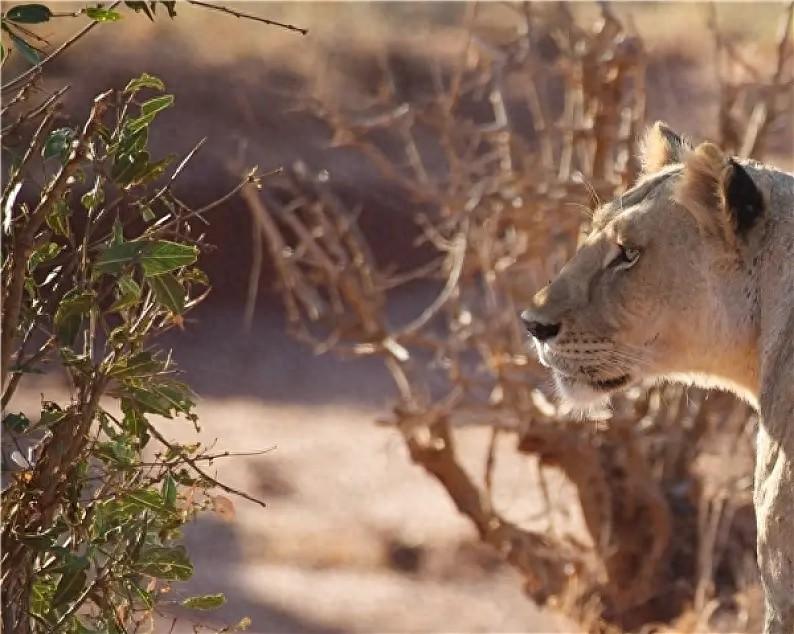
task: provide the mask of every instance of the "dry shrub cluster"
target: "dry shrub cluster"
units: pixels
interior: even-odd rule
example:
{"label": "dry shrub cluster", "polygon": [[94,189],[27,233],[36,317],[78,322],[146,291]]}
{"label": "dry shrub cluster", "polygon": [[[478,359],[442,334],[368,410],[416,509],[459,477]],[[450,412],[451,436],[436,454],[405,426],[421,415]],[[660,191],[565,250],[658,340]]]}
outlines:
{"label": "dry shrub cluster", "polygon": [[[646,55],[641,39],[624,26],[604,3],[596,24],[580,25],[566,5],[515,6],[515,31],[479,33],[474,6],[465,16],[469,37],[456,64],[427,67],[428,90],[410,98],[386,59],[374,98],[354,109],[324,97],[304,99],[301,104],[327,124],[334,145],[359,151],[416,215],[422,246],[434,254],[423,267],[397,273],[380,269],[356,224],[361,207],[340,196],[327,172],[314,173],[299,163],[262,191],[244,192],[263,243],[274,261],[292,334],[322,352],[380,356],[393,377],[399,396],[391,423],[401,432],[412,459],[441,483],[461,513],[471,520],[481,538],[521,572],[532,599],[558,607],[592,631],[739,630],[756,627],[759,610],[751,490],[752,447],[755,418],[749,408],[727,395],[666,386],[636,389],[618,398],[597,424],[584,423],[548,399],[544,373],[528,349],[517,315],[524,301],[569,257],[589,222],[586,210],[624,190],[636,177],[637,140],[645,122]],[[772,74],[756,70],[713,28],[721,85],[721,140],[730,150],[759,153],[791,95],[788,7]],[[543,483],[553,471],[570,483],[584,523],[579,534],[513,521],[497,508],[492,493],[499,444],[506,442],[538,464],[540,488],[521,494],[548,499],[555,496]],[[431,280],[437,285],[436,297],[412,320],[396,323],[388,307],[396,288]],[[483,450],[484,473],[473,473],[456,454],[456,436],[471,425],[488,427],[491,441]]]}

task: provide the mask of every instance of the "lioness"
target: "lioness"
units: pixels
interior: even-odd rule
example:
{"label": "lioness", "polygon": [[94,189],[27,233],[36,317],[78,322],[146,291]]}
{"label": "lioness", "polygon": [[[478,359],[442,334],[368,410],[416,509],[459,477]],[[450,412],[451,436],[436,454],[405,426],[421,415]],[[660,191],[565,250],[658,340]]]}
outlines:
{"label": "lioness", "polygon": [[757,554],[766,597],[765,634],[794,634],[794,176],[768,166],[730,157],[708,142],[694,148],[660,121],[647,132],[642,155],[643,171],[637,183],[627,192],[594,212],[592,232],[555,279],[535,295],[522,319],[534,339],[540,361],[551,369],[561,398],[582,405],[607,398],[610,393],[644,379],[670,379],[694,385],[729,389],[759,409],[763,421],[758,433],[754,499],[758,531]]}

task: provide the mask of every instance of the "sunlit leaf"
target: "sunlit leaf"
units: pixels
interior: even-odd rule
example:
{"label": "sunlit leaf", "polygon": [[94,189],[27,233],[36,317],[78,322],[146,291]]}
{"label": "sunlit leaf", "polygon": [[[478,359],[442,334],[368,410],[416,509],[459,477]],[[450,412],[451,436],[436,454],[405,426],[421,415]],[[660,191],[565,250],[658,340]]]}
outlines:
{"label": "sunlit leaf", "polygon": [[70,208],[65,200],[58,200],[53,206],[52,211],[46,216],[46,223],[51,230],[58,235],[69,238],[70,234],[69,218],[72,212]]}
{"label": "sunlit leaf", "polygon": [[99,22],[112,22],[120,20],[123,17],[118,12],[107,9],[98,7],[86,8],[85,11],[87,17]]}
{"label": "sunlit leaf", "polygon": [[104,192],[102,188],[102,182],[101,177],[97,176],[93,187],[81,197],[81,203],[85,209],[92,213],[104,200]]}
{"label": "sunlit leaf", "polygon": [[147,279],[149,285],[152,289],[157,300],[161,305],[173,313],[178,314],[184,313],[185,303],[185,290],[179,281],[171,273],[165,273]]}
{"label": "sunlit leaf", "polygon": [[124,228],[118,215],[117,215],[114,221],[111,233],[110,244],[111,246],[123,243],[124,241]]}
{"label": "sunlit leaf", "polygon": [[174,96],[169,94],[153,98],[145,102],[141,106],[141,116],[147,116],[154,115],[171,106],[174,102]]}
{"label": "sunlit leaf", "polygon": [[97,258],[94,263],[94,271],[98,274],[115,274],[120,273],[124,266],[131,263],[139,261],[141,255],[150,243],[146,241],[130,241],[115,245],[104,250]]}
{"label": "sunlit leaf", "polygon": [[161,494],[165,501],[166,506],[170,509],[174,510],[176,509],[177,489],[177,485],[173,477],[169,473],[163,481]]}
{"label": "sunlit leaf", "polygon": [[83,318],[89,311],[96,297],[93,291],[82,291],[78,289],[73,289],[66,294],[60,303],[54,317],[54,323],[58,340],[64,345],[71,345],[80,327]]}
{"label": "sunlit leaf", "polygon": [[40,265],[56,257],[60,253],[63,248],[62,246],[52,242],[48,242],[35,249],[31,254],[28,261],[28,270],[32,273]]}
{"label": "sunlit leaf", "polygon": [[208,595],[196,596],[187,598],[181,602],[182,606],[187,608],[203,610],[211,610],[222,606],[226,601],[224,594],[210,594]]}
{"label": "sunlit leaf", "polygon": [[[132,80],[128,83],[124,90],[125,93],[133,93],[143,88],[150,88],[162,91],[166,88],[161,79],[148,73],[144,73],[139,77]],[[145,4],[141,2],[133,4]],[[126,3],[130,5],[134,3]]]}
{"label": "sunlit leaf", "polygon": [[145,446],[149,439],[149,434],[147,428],[147,421],[144,415],[135,405],[136,404],[128,399],[121,398],[121,408],[124,415],[122,422],[124,429],[130,434],[138,439],[141,447]]}
{"label": "sunlit leaf", "polygon": [[50,427],[64,419],[69,413],[56,403],[51,401],[44,401],[42,405],[39,424],[45,428]]}
{"label": "sunlit leaf", "polygon": [[141,294],[141,288],[131,276],[127,275],[122,275],[117,281],[117,300],[108,308],[108,312],[117,312],[126,309],[139,303]]}
{"label": "sunlit leaf", "polygon": [[128,443],[121,440],[115,440],[111,441],[107,441],[97,444],[95,451],[98,456],[108,462],[123,465],[132,465],[137,455],[137,449]]}
{"label": "sunlit leaf", "polygon": [[39,578],[34,581],[30,590],[30,610],[32,614],[42,617],[48,613],[55,590],[55,584],[48,580]]}
{"label": "sunlit leaf", "polygon": [[163,362],[158,359],[154,358],[150,352],[144,351],[121,359],[113,366],[109,369],[108,376],[119,379],[124,378],[142,378],[149,377],[158,372],[162,371],[164,366]]}
{"label": "sunlit leaf", "polygon": [[155,546],[143,549],[136,567],[142,573],[162,579],[171,580],[187,580],[193,575],[193,566],[183,545],[172,548]]}
{"label": "sunlit leaf", "polygon": [[188,266],[196,262],[198,255],[197,247],[169,241],[156,241],[148,244],[146,248],[141,255],[141,262],[144,274],[149,277],[159,275],[173,271],[181,267]]}

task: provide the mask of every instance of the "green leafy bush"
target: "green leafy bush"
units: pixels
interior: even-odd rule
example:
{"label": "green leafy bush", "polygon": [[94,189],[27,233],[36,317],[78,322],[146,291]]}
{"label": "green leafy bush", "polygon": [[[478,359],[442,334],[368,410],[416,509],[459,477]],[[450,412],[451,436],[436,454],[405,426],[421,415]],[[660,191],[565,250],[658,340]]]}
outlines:
{"label": "green leafy bush", "polygon": [[[184,315],[205,298],[210,286],[197,261],[205,242],[194,228],[207,222],[205,215],[242,188],[259,182],[252,169],[226,197],[194,210],[176,197],[171,186],[202,143],[178,163],[174,156],[154,157],[149,142],[160,114],[175,104],[160,78],[143,73],[122,88],[98,94],[80,127],[53,127],[63,89],[54,93],[33,109],[26,102],[32,86],[39,81],[42,57],[27,26],[51,20],[56,14],[43,4],[14,6],[2,16],[2,29],[15,49],[37,66],[5,84],[3,117],[2,327],[3,438],[17,466],[5,474],[2,502],[2,628],[8,632],[126,632],[151,619],[155,609],[169,598],[170,583],[190,578],[194,569],[180,540],[182,526],[211,504],[218,489],[262,503],[215,480],[205,469],[212,461],[229,453],[212,454],[199,443],[177,445],[162,435],[151,416],[183,419],[198,429],[194,394],[181,379],[169,354],[151,343],[156,336],[173,327],[184,327]],[[68,378],[70,397],[60,402],[44,397],[36,418],[8,409],[15,390],[28,374],[41,372],[45,363],[61,368]],[[209,610],[224,603],[223,594],[184,598],[184,607]],[[96,22],[114,22],[120,18],[115,5],[78,11]],[[127,7],[153,18],[158,3],[126,2]],[[174,2],[164,2],[170,17],[174,17]]]}

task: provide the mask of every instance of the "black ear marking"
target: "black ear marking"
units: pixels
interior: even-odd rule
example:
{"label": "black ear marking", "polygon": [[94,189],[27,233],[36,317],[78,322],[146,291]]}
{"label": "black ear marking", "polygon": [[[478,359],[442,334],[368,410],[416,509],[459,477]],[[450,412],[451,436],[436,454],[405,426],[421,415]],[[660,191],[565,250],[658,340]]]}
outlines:
{"label": "black ear marking", "polygon": [[728,160],[729,168],[726,172],[724,184],[724,191],[726,208],[729,213],[736,232],[741,235],[745,235],[763,215],[764,209],[764,201],[761,193],[745,169],[732,158]]}

